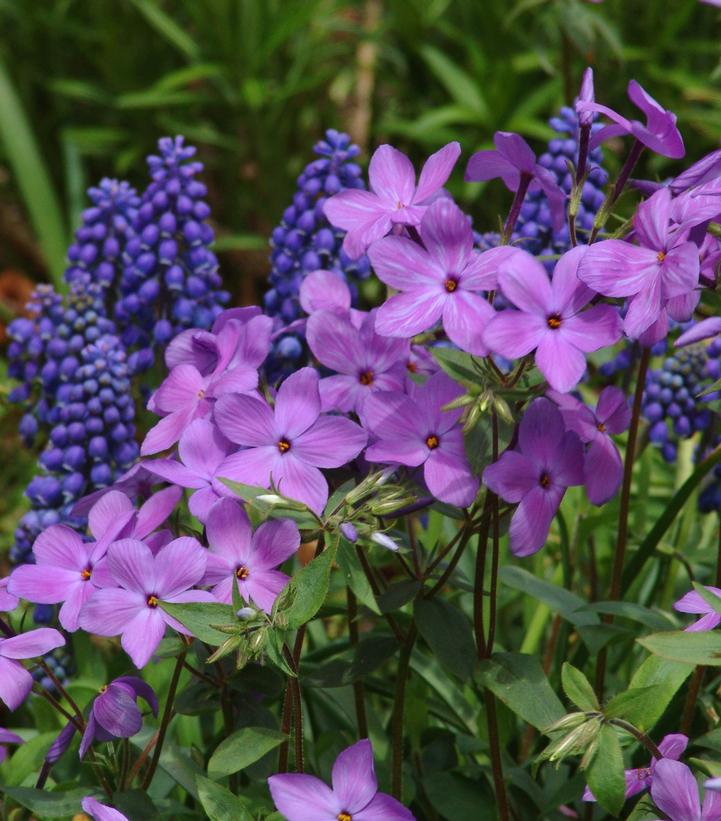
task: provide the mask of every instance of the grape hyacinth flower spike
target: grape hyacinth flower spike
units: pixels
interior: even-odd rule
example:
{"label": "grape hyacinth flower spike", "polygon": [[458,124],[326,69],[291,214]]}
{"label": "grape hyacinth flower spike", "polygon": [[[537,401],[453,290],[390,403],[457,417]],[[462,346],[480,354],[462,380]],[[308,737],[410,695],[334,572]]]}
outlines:
{"label": "grape hyacinth flower spike", "polygon": [[332,788],[315,776],[296,773],[273,774],[267,781],[276,807],[288,821],[414,821],[414,815],[398,801],[389,795],[378,792],[377,778],[374,769],[372,745],[368,739],[363,739],[342,752],[335,761],[332,771]]}
{"label": "grape hyacinth flower spike", "polygon": [[[518,210],[525,192],[540,189],[545,193],[550,206],[555,230],[559,230],[565,221],[565,194],[550,171],[539,164],[533,151],[525,140],[519,135],[512,132],[496,132],[494,136],[495,150],[482,150],[472,155],[468,163],[465,175],[466,182],[485,181],[500,177],[508,189],[516,193]],[[514,218],[512,214],[506,224],[507,234],[512,231],[517,213]]]}
{"label": "grape hyacinth flower spike", "polygon": [[721,817],[721,794],[712,790],[706,791],[702,804],[699,797],[698,784],[690,769],[684,764],[667,758],[657,761],[650,791],[654,803],[670,821],[719,821]]}
{"label": "grape hyacinth flower spike", "polygon": [[484,328],[495,312],[484,295],[496,287],[496,269],[501,262],[519,252],[510,246],[504,246],[481,253],[473,248],[473,232],[468,218],[452,200],[445,198],[436,201],[426,210],[420,225],[421,245],[406,237],[390,236],[376,241],[368,251],[374,270],[381,281],[400,292],[390,297],[378,310],[376,317],[376,331],[382,335],[408,338],[431,328],[440,320],[450,340],[469,353],[484,356],[489,353],[482,339]]}
{"label": "grape hyacinth flower spike", "polygon": [[[657,747],[663,759],[652,758],[647,767],[639,768],[633,768],[625,770],[624,775],[626,784],[625,797],[629,798],[651,788],[656,767],[660,760],[672,760],[677,761],[685,751],[689,740],[686,735],[678,733],[666,735]],[[593,802],[597,800],[587,786],[583,795],[583,801]]]}
{"label": "grape hyacinth flower spike", "polygon": [[341,467],[356,458],[367,442],[366,432],[351,420],[338,416],[322,415],[317,372],[311,368],[302,368],[283,381],[278,391],[273,409],[264,399],[238,394],[222,396],[215,407],[215,420],[223,434],[243,448],[229,457],[218,470],[219,476],[246,484],[268,488],[273,484],[282,495],[304,503],[317,514],[321,513],[328,499],[328,484],[320,469]]}
{"label": "grape hyacinth flower spike", "polygon": [[371,395],[364,404],[361,419],[373,438],[365,454],[367,461],[385,464],[400,464],[412,467],[423,467],[423,476],[429,491],[439,500],[460,507],[466,507],[473,502],[479,487],[479,480],[472,472],[466,457],[460,418],[463,409],[442,410],[463,392],[459,385],[442,372],[429,378],[423,386],[411,385],[410,395],[394,392],[381,392]]}
{"label": "grape hyacinth flower spike", "polygon": [[370,191],[350,190],[337,193],[325,203],[324,211],[331,224],[347,231],[342,247],[351,258],[358,258],[376,240],[386,235],[396,226],[418,226],[432,198],[442,189],[450,175],[461,151],[459,143],[454,141],[445,146],[426,160],[417,183],[414,168],[406,155],[389,145],[381,145],[373,154],[369,166]]}
{"label": "grape hyacinth flower spike", "polygon": [[121,645],[138,668],[144,667],[153,655],[168,626],[184,634],[189,632],[159,606],[161,602],[214,602],[212,594],[191,588],[200,583],[206,569],[207,551],[192,537],[180,537],[167,544],[154,556],[149,547],[139,540],[125,539],[115,542],[109,547],[107,555],[108,570],[117,586],[97,589],[80,611],[79,624],[87,632],[105,636],[121,635]]}
{"label": "grape hyacinth flower spike", "polygon": [[31,690],[33,682],[33,676],[20,664],[20,660],[39,657],[57,648],[64,646],[66,642],[60,632],[52,628],[39,628],[8,638],[0,638],[0,699],[11,711],[16,709],[24,702]]}
{"label": "grape hyacinth flower spike", "polygon": [[589,246],[578,246],[562,256],[556,265],[550,282],[544,266],[527,252],[519,251],[500,263],[498,274],[499,289],[515,308],[498,312],[487,325],[483,340],[490,350],[509,358],[519,358],[535,351],[535,363],[554,391],[565,392],[572,390],[583,376],[586,368],[586,354],[617,342],[621,335],[621,322],[617,309],[608,305],[598,305],[582,310],[596,294],[579,280],[577,273]]}
{"label": "grape hyacinth flower spike", "polygon": [[537,398],[529,405],[520,423],[517,449],[504,451],[499,460],[484,469],[483,483],[506,502],[519,504],[510,522],[510,544],[512,553],[517,556],[528,556],[540,550],[546,542],[552,521],[568,487],[584,484],[582,443],[575,432],[567,431],[560,411],[549,399]]}
{"label": "grape hyacinth flower spike", "polygon": [[300,534],[295,523],[288,519],[271,520],[260,525],[254,533],[243,507],[238,502],[230,499],[222,499],[213,507],[207,521],[206,530],[209,547],[207,566],[203,584],[213,585],[211,592],[219,602],[232,603],[232,586],[236,584],[241,597],[247,602],[251,602],[269,614],[278,595],[289,581],[289,576],[276,569],[297,551],[300,545]]}
{"label": "grape hyacinth flower spike", "polygon": [[631,410],[623,392],[618,387],[610,386],[603,390],[599,396],[595,412],[570,394],[562,394],[551,391],[546,394],[559,406],[567,429],[576,432],[583,443],[587,446],[584,453],[584,471],[586,492],[590,501],[600,507],[616,495],[622,480],[623,464],[617,447],[611,437],[627,430],[631,419]]}

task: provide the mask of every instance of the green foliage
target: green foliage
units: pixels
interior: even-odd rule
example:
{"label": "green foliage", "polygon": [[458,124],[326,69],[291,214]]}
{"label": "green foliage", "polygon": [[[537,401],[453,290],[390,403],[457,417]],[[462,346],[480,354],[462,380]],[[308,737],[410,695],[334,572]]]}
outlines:
{"label": "green foliage", "polygon": [[262,727],[244,727],[225,739],[213,752],[208,763],[208,774],[214,779],[240,771],[257,761],[269,752],[277,747],[287,739],[286,735],[277,731]]}
{"label": "green foliage", "polygon": [[623,807],[625,787],[623,756],[617,733],[611,725],[603,725],[600,730],[597,739],[594,752],[586,771],[589,786],[600,805],[614,816],[618,815]]}

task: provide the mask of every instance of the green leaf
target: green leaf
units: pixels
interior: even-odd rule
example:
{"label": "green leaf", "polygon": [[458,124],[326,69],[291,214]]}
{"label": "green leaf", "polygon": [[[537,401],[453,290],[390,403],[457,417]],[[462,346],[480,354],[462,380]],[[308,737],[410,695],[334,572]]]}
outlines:
{"label": "green leaf", "polygon": [[42,818],[61,818],[71,816],[81,812],[81,800],[92,793],[88,786],[65,791],[50,792],[46,790],[23,787],[1,787],[0,793],[16,802]]}
{"label": "green leaf", "polygon": [[493,798],[484,787],[480,779],[472,779],[455,772],[435,772],[423,777],[423,788],[434,809],[448,819],[489,819],[495,817],[494,804]]}
{"label": "green leaf", "polygon": [[628,716],[638,714],[639,706],[643,706],[643,701],[654,699],[661,695],[663,689],[661,685],[650,685],[650,686],[635,688],[630,688],[616,695],[604,706],[603,713],[608,718],[621,718],[634,724]]}
{"label": "green leaf", "polygon": [[198,59],[199,51],[197,44],[159,5],[151,0],[130,0],[146,19],[150,25],[189,60],[194,61]]}
{"label": "green leaf", "polygon": [[287,740],[287,736],[279,731],[263,727],[244,727],[226,738],[215,750],[211,756],[208,765],[208,773],[213,779],[234,773],[244,769],[255,762]]}
{"label": "green leaf", "polygon": [[600,708],[596,695],[591,685],[584,674],[578,669],[569,663],[564,661],[561,673],[563,690],[568,698],[580,709],[584,711],[598,711]]}
{"label": "green leaf", "polygon": [[634,602],[616,601],[598,601],[584,606],[583,610],[596,613],[609,614],[634,621],[653,630],[661,630],[673,628],[674,622],[666,615]]}
{"label": "green leaf", "polygon": [[551,687],[537,657],[518,653],[504,653],[494,653],[492,659],[481,662],[481,671],[479,677],[482,684],[487,687],[514,712],[527,722],[542,731],[553,724],[565,715],[565,709]]}
{"label": "green leaf", "polygon": [[614,817],[618,816],[623,806],[625,790],[624,763],[620,744],[616,733],[612,726],[603,724],[598,735],[598,742],[595,753],[586,772],[589,786],[599,804]]}
{"label": "green leaf", "polygon": [[253,821],[253,816],[240,798],[232,793],[225,787],[209,779],[199,775],[195,778],[200,801],[209,821],[227,821],[232,818],[236,821]]}
{"label": "green leaf", "polygon": [[347,585],[359,601],[373,612],[380,616],[381,612],[367,577],[364,572],[354,546],[342,537],[337,555],[337,561]]}
{"label": "green leaf", "polygon": [[289,586],[289,593],[291,597],[291,605],[285,612],[289,629],[296,629],[311,620],[323,604],[329,587],[330,571],[337,551],[336,546],[331,545],[299,571],[292,579]]}
{"label": "green leaf", "polygon": [[654,654],[666,659],[691,665],[721,666],[721,633],[708,631],[702,632],[668,631],[648,635],[637,640],[641,645]]}
{"label": "green leaf", "polygon": [[130,821],[157,821],[160,817],[158,810],[150,797],[144,790],[137,789],[113,793],[112,804],[117,810],[127,816]]}
{"label": "green leaf", "polygon": [[475,644],[470,621],[459,609],[443,599],[418,599],[414,605],[414,620],[419,632],[441,664],[465,682],[472,674],[476,659]]}
{"label": "green leaf", "polygon": [[4,781],[9,786],[18,786],[32,773],[37,773],[42,765],[46,754],[58,734],[57,731],[41,733],[18,747],[13,747],[14,753],[4,764]]}
{"label": "green leaf", "polygon": [[188,629],[195,637],[208,644],[219,647],[230,635],[216,629],[212,625],[222,625],[237,622],[233,609],[230,605],[220,603],[204,602],[178,603],[160,602],[161,608]]}
{"label": "green leaf", "polygon": [[506,585],[522,592],[534,599],[538,599],[546,604],[554,611],[576,626],[593,625],[599,624],[599,617],[586,609],[586,602],[575,594],[559,586],[539,578],[522,568],[514,566],[506,566],[500,569],[500,579]]}
{"label": "green leaf", "polygon": [[420,47],[421,55],[433,73],[457,104],[469,107],[485,118],[488,114],[488,107],[480,92],[480,83],[476,81],[457,65],[443,52],[430,45]]}
{"label": "green leaf", "polygon": [[693,671],[693,665],[671,661],[655,656],[650,656],[640,666],[631,679],[627,692],[642,690],[650,687],[654,688],[652,698],[635,701],[631,704],[626,704],[624,708],[624,718],[638,728],[647,732],[652,729],[662,716],[678,691]]}
{"label": "green leaf", "polygon": [[49,174],[42,157],[28,118],[4,64],[0,60],[0,138],[3,142],[6,156],[10,164],[32,222],[33,228],[41,244],[44,257],[50,270],[56,289],[63,291],[65,287],[63,275],[64,270],[67,239],[62,212]]}
{"label": "green leaf", "polygon": [[398,649],[398,643],[394,637],[369,635],[362,638],[358,644],[319,666],[312,666],[308,661],[304,662],[302,681],[305,686],[328,688],[346,686],[367,676],[396,654]]}
{"label": "green leaf", "polygon": [[482,379],[482,375],[475,365],[473,357],[469,354],[455,349],[442,347],[435,347],[430,349],[434,357],[442,369],[450,376],[454,379],[472,385],[477,385],[481,383]]}

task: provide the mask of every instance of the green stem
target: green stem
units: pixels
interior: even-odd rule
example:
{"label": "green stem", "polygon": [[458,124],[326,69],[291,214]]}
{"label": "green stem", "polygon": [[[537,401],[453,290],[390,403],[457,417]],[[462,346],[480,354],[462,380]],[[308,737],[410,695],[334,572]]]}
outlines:
{"label": "green stem", "polygon": [[392,718],[392,795],[402,802],[403,737],[406,684],[409,672],[412,652],[416,637],[415,626],[411,626],[409,632],[401,651],[397,673]]}
{"label": "green stem", "polygon": [[[368,738],[368,725],[365,704],[365,694],[364,685],[362,679],[358,679],[353,684],[354,699],[356,716],[359,738]],[[350,644],[353,648],[357,647],[359,639],[359,634],[357,620],[357,601],[355,596],[349,586],[346,590],[347,596],[348,622]]]}
{"label": "green stem", "polygon": [[498,732],[495,697],[489,689],[485,687],[484,692],[485,709],[489,741],[489,746],[497,808],[500,821],[509,821],[510,817],[500,752],[500,741]]}

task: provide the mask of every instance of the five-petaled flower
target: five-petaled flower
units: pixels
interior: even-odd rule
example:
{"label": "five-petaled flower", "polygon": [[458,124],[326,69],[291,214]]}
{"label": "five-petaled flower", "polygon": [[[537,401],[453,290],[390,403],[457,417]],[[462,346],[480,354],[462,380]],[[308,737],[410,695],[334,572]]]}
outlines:
{"label": "five-petaled flower", "polygon": [[66,644],[65,640],[59,631],[51,628],[39,628],[8,638],[0,638],[0,700],[11,710],[17,709],[27,697],[31,690],[33,681],[31,674],[20,664],[20,660],[38,657]]}

